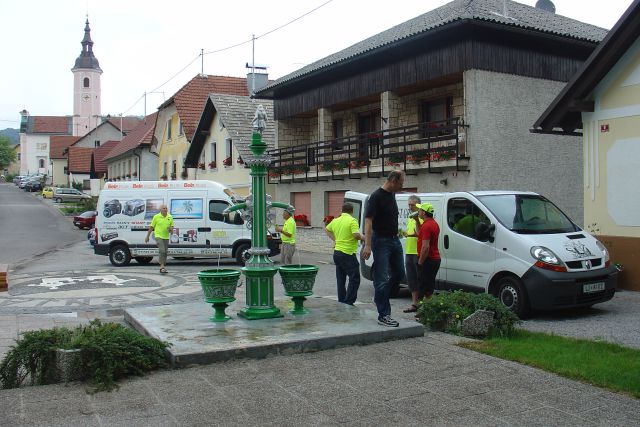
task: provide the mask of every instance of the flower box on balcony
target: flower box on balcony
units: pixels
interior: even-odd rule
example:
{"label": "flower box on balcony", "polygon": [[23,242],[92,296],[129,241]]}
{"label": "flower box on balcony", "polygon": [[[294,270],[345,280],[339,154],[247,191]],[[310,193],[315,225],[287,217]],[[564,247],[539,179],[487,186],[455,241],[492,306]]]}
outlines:
{"label": "flower box on balcony", "polygon": [[297,225],[300,226],[310,226],[310,223],[306,215],[304,214],[297,214],[299,215],[294,215],[294,219]]}
{"label": "flower box on balcony", "polygon": [[226,167],[231,167],[233,165],[231,157],[228,157],[223,160],[223,165]]}
{"label": "flower box on balcony", "polygon": [[216,169],[216,162],[214,161],[210,161],[208,165],[209,169]]}

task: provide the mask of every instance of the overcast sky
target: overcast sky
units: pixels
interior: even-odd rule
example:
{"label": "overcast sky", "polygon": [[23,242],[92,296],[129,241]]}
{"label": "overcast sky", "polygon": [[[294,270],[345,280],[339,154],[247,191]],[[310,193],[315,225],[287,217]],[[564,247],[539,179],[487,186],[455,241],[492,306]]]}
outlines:
{"label": "overcast sky", "polygon": [[[147,92],[146,113],[150,114],[165,100],[201,70],[200,50],[210,52],[251,40],[252,34],[262,35],[300,17],[297,21],[259,39],[255,42],[255,63],[267,65],[270,79],[279,78],[305,65],[444,4],[447,0],[328,0],[222,1],[182,0],[178,2],[162,0],[22,0],[18,1],[0,0],[0,53],[3,59],[0,71],[0,129],[19,126],[19,111],[26,109],[33,115],[69,115],[73,113],[73,75],[70,71],[81,50],[85,17],[88,11],[95,54],[102,69],[102,115],[142,115],[146,111],[143,93]],[[609,0],[605,2],[582,0],[554,0],[556,13],[610,30],[633,0]],[[204,55],[204,72],[213,75],[246,76],[246,62],[251,62],[253,44],[247,43],[228,50]],[[534,6],[537,0],[520,0],[524,4]]]}

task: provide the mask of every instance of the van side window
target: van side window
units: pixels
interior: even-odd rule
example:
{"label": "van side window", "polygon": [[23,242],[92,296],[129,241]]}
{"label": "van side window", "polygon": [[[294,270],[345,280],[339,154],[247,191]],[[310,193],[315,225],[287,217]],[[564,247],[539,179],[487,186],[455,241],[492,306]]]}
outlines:
{"label": "van side window", "polygon": [[453,230],[468,237],[476,239],[476,235],[475,231],[478,223],[483,222],[487,223],[489,222],[486,216],[478,207],[478,206],[469,200],[462,198],[457,198],[455,199],[450,199],[447,208],[447,219],[449,227]]}
{"label": "van side window", "polygon": [[224,222],[224,216],[222,213],[225,209],[229,207],[228,203],[224,201],[211,200],[209,203],[209,219],[213,221],[217,221]]}

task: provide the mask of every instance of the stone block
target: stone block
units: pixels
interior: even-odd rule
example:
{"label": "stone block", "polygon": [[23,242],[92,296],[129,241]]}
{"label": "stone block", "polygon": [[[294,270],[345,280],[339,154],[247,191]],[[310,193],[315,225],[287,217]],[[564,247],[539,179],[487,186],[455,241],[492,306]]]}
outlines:
{"label": "stone block", "polygon": [[81,349],[75,349],[68,350],[62,349],[56,349],[56,379],[60,382],[69,382],[79,380],[81,379]]}
{"label": "stone block", "polygon": [[466,336],[486,336],[489,332],[490,329],[493,324],[494,312],[486,310],[478,310],[466,318],[462,321],[461,330],[462,334]]}

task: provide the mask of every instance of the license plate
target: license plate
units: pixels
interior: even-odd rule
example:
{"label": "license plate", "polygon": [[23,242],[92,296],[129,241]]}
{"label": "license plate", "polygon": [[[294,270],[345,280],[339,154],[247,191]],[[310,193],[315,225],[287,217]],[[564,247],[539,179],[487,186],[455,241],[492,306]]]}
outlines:
{"label": "license plate", "polygon": [[583,293],[591,293],[595,292],[602,291],[605,289],[605,283],[603,282],[595,282],[597,283],[593,283],[585,284],[583,286]]}

